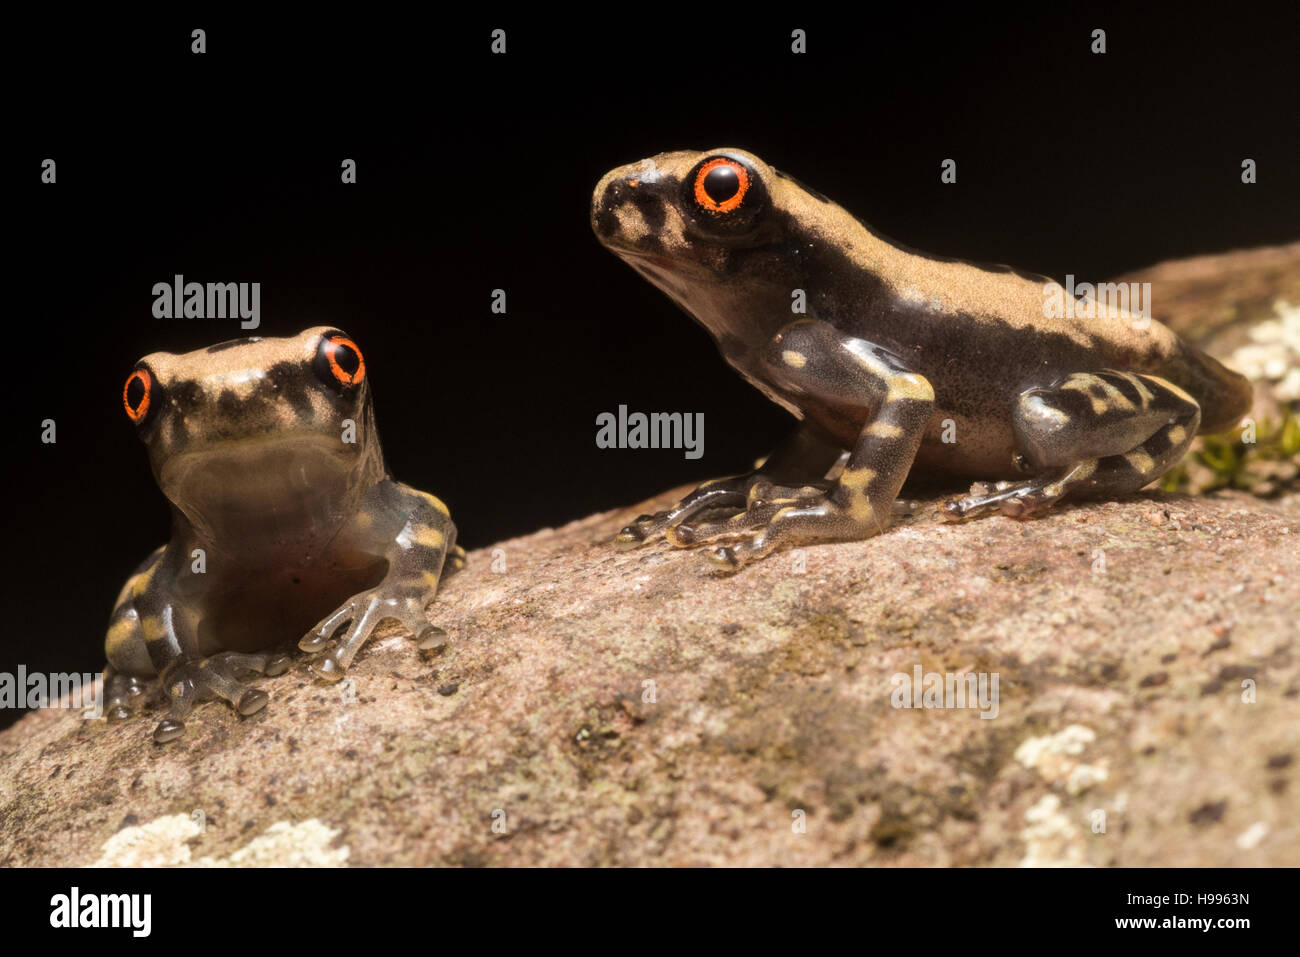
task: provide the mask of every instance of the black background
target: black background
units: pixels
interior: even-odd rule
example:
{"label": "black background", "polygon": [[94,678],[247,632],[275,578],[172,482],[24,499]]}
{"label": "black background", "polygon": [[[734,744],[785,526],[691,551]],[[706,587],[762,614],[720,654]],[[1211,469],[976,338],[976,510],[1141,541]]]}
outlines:
{"label": "black background", "polygon": [[[238,925],[213,932],[234,933],[264,945],[363,953],[376,950],[378,934],[423,933],[432,938],[456,915],[482,912],[485,900],[509,899],[509,917],[491,928],[493,943],[510,952],[535,949],[539,928],[553,926],[564,901],[584,940],[615,941],[626,950],[630,926],[625,908],[581,905],[612,896],[642,902],[638,915],[650,925],[643,935],[664,941],[688,939],[703,952],[800,952],[822,938],[802,919],[752,919],[756,903],[797,899],[865,901],[858,924],[845,920],[843,933],[892,953],[973,948],[990,938],[1067,939],[1078,945],[1163,944],[1179,955],[1236,953],[1245,943],[1261,950],[1288,930],[1295,903],[1285,873],[1259,868],[755,868],[730,868],[721,881],[715,868],[548,868],[546,873],[526,868],[352,868],[293,875],[297,908],[257,905],[283,898],[287,876],[280,868],[240,868]],[[0,886],[10,925],[55,951],[76,946],[129,948],[132,953],[174,951],[177,941],[195,933],[194,901],[225,902],[232,896],[232,877],[220,868],[164,869],[2,868]],[[50,928],[52,898],[76,886],[82,894],[151,894],[151,935],[136,939],[128,929]],[[1116,927],[1124,919],[1248,919],[1249,927],[1194,929]],[[1181,894],[1246,902],[1152,906],[1130,902],[1133,896],[1171,897]],[[422,913],[411,907],[381,912],[373,901],[407,900],[414,886],[438,906]],[[678,905],[678,901],[707,901],[713,920],[701,920],[698,907]],[[326,881],[333,896],[324,903],[314,891]]]}
{"label": "black background", "polygon": [[[596,242],[587,221],[591,188],[606,169],[669,149],[743,146],[836,200],[888,235],[931,252],[1095,280],[1163,259],[1293,240],[1300,231],[1294,17],[1240,4],[1200,13],[1184,5],[1142,12],[1097,7],[1027,13],[923,6],[908,14],[865,8],[842,19],[761,14],[743,5],[621,5],[578,16],[360,20],[309,14],[288,23],[191,17],[34,22],[12,30],[6,183],[10,184],[11,287],[21,290],[5,325],[10,437],[6,489],[7,611],[0,670],[93,671],[101,667],[103,627],[116,592],[134,565],[167,537],[168,512],[120,404],[121,383],[137,357],[159,349],[180,352],[244,334],[235,321],[153,319],[151,286],[180,272],[190,280],[262,282],[262,335],[288,335],[317,322],[345,328],[365,351],[388,461],[396,477],[446,500],[469,548],[640,500],[679,483],[740,471],[788,430],[789,418],[728,370],[703,331]],[[689,462],[680,450],[597,450],[595,417],[624,403],[634,410],[705,413],[705,458]],[[508,30],[507,56],[488,53],[492,28]],[[808,30],[808,54],[790,54],[790,29]],[[342,158],[358,161],[358,185],[339,183]],[[38,182],[43,158],[57,159],[58,185]],[[189,53],[193,27],[208,30],[207,55]],[[489,312],[491,289],[507,290],[508,315]],[[940,184],[940,161],[957,159],[958,184]],[[1239,182],[1244,157],[1260,164],[1256,186]],[[1107,29],[1107,54],[1090,54],[1092,28]],[[40,422],[56,419],[58,444],[40,443]]]}
{"label": "black background", "polygon": [[[730,868],[721,881],[716,868],[548,868],[546,873],[526,868],[353,868],[293,875],[298,898],[306,898],[328,879],[331,901],[304,900],[296,910],[256,905],[284,896],[286,873],[280,868],[241,868],[238,874],[241,907],[237,927],[219,929],[268,945],[362,953],[376,949],[378,934],[440,933],[447,916],[481,912],[485,901],[509,895],[509,918],[492,927],[492,941],[509,952],[536,948],[538,928],[552,926],[564,901],[586,940],[628,941],[629,925],[625,909],[581,904],[613,896],[645,903],[638,909],[656,940],[689,940],[705,952],[800,952],[816,942],[805,919],[750,919],[757,902],[798,899],[867,901],[861,912],[870,927],[846,921],[843,933],[888,952],[972,948],[993,937],[1050,940],[1064,936],[1078,945],[1162,944],[1180,955],[1235,952],[1248,942],[1258,949],[1285,933],[1295,908],[1284,872],[1255,868],[779,868]],[[220,868],[93,870],[67,868],[1,869],[0,880],[10,925],[56,950],[80,945],[174,952],[177,940],[195,934],[194,901],[224,902],[232,895],[232,878]],[[69,895],[72,885],[82,894],[151,894],[151,935],[136,939],[128,929],[50,928],[53,895]],[[1249,927],[1194,929],[1116,927],[1122,919],[1248,919]],[[1181,894],[1246,902],[1155,906],[1129,902],[1134,896],[1171,897]],[[380,912],[373,901],[405,900],[415,886],[438,907]],[[713,920],[700,920],[699,908],[677,905],[682,901],[707,900]]]}

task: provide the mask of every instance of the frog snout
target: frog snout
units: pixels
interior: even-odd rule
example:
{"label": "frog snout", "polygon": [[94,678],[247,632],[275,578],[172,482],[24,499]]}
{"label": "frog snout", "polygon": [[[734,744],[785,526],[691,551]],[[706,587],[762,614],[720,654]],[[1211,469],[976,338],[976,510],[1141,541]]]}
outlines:
{"label": "frog snout", "polygon": [[629,244],[658,231],[665,219],[664,199],[662,193],[665,179],[652,161],[645,160],[611,170],[598,183],[593,193],[591,215],[592,229],[603,242]]}
{"label": "frog snout", "polygon": [[591,212],[592,229],[603,241],[614,238],[620,233],[620,219],[618,211],[628,201],[633,189],[626,174],[627,167],[622,167],[606,174],[597,185],[593,193]]}

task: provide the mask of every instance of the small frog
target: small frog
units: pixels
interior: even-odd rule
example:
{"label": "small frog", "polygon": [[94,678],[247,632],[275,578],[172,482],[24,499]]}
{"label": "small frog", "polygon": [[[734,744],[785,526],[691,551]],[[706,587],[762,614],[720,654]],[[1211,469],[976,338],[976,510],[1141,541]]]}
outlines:
{"label": "small frog", "polygon": [[1177,463],[1196,433],[1226,430],[1251,406],[1251,384],[1155,321],[1102,306],[1102,318],[1083,318],[1084,308],[1054,312],[1046,306],[1045,277],[926,254],[891,241],[834,203],[741,149],[669,152],[608,172],[595,188],[590,219],[598,239],[707,329],[730,366],[802,422],[790,439],[747,475],[707,482],[665,511],[640,517],[615,539],[628,548],[662,536],[675,546],[714,544],[710,557],[724,567],[740,566],[785,545],[863,539],[881,532],[891,521],[897,495],[912,466],[930,472],[1002,481],[944,503],[945,516],[955,520],[995,510],[1019,517],[1067,497],[1114,496],[1136,491]]}
{"label": "small frog", "polygon": [[287,669],[290,657],[278,650],[291,640],[308,652],[320,651],[342,624],[350,623],[338,644],[310,665],[320,678],[337,681],[383,618],[396,618],[415,635],[421,649],[439,643],[444,633],[424,618],[445,566],[454,571],[465,560],[446,506],[432,495],[393,481],[386,468],[376,428],[366,364],[357,344],[337,328],[315,327],[289,338],[242,338],[184,354],[154,353],[139,361],[123,386],[124,409],[147,447],[156,482],[173,507],[172,540],[152,554],[127,581],[117,600],[106,636],[105,709],[110,719],[126,718],[145,697],[147,679],[157,678],[170,701],[170,711],[153,732],[156,742],[171,741],[184,733],[184,718],[196,702],[215,695],[246,716],[266,706],[268,695],[241,682],[239,672],[276,675]]}

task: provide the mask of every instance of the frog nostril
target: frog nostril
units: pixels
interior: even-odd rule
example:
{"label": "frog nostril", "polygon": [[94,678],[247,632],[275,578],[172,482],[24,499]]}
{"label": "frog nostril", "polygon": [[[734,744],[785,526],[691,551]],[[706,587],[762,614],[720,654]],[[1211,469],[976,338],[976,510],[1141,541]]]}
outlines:
{"label": "frog nostril", "polygon": [[598,235],[605,237],[611,237],[617,233],[619,227],[618,218],[613,212],[611,206],[608,202],[602,202],[597,209],[593,211],[592,224],[593,228]]}

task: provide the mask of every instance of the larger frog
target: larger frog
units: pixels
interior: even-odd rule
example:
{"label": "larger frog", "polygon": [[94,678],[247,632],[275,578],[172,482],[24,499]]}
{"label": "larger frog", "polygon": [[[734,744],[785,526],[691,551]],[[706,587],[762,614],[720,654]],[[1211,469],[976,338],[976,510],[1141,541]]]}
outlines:
{"label": "larger frog", "polygon": [[[742,376],[802,421],[792,437],[751,473],[706,483],[665,511],[640,517],[616,539],[628,547],[661,537],[678,547],[712,543],[711,559],[733,568],[790,544],[863,539],[882,531],[891,520],[897,495],[911,468],[1001,481],[945,503],[946,517],[959,519],[995,510],[1022,516],[1066,497],[1121,495],[1142,488],[1178,461],[1196,433],[1229,429],[1252,401],[1249,381],[1187,344],[1161,323],[1120,310],[1085,319],[1089,309],[1051,310],[1044,277],[929,255],[889,240],[832,202],[741,149],[668,152],[609,172],[595,188],[590,218],[597,238],[708,330],[725,358]],[[844,452],[843,472],[827,481]]]}
{"label": "larger frog", "polygon": [[337,328],[315,327],[289,338],[242,338],[184,354],[154,353],[137,362],[123,389],[123,404],[148,450],[156,482],[172,506],[172,540],[152,554],[125,583],[112,614],[106,640],[105,707],[110,719],[128,717],[156,677],[170,700],[170,712],[155,729],[155,741],[168,742],[184,733],[184,717],[203,697],[221,697],[246,716],[266,706],[267,692],[244,684],[241,673],[279,674],[289,666],[281,647],[295,640],[304,651],[321,651],[340,627],[348,624],[337,644],[314,661],[311,669],[325,680],[338,680],[381,619],[396,618],[415,635],[420,648],[438,643],[443,633],[424,617],[444,569],[464,561],[447,507],[434,496],[394,481],[387,472],[376,428],[366,363],[357,344]]}

